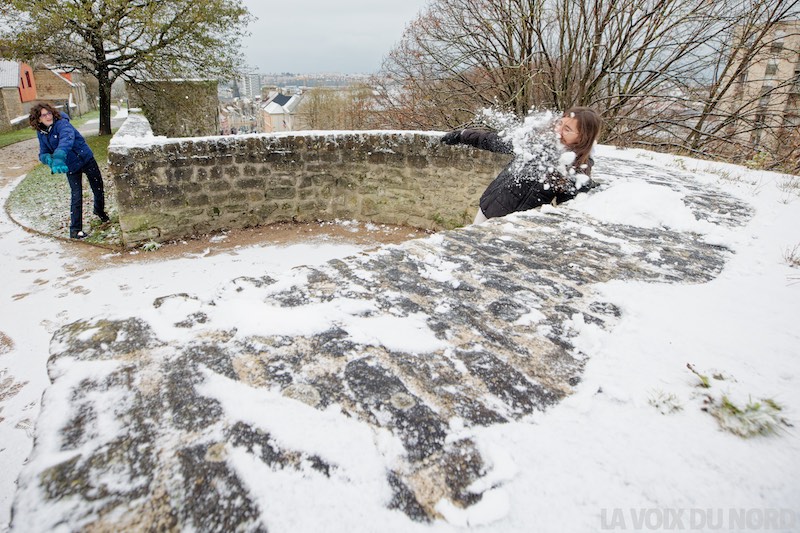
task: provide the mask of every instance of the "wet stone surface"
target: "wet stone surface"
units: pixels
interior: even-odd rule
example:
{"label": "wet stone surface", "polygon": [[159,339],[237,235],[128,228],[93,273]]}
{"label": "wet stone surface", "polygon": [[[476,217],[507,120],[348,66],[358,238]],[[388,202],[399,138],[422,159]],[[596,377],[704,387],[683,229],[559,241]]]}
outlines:
{"label": "wet stone surface", "polygon": [[[485,461],[473,441],[458,435],[465,428],[519,421],[558,402],[578,386],[588,354],[574,348],[574,319],[612,332],[621,310],[596,296],[594,285],[618,279],[662,283],[705,283],[719,274],[731,252],[691,234],[600,222],[569,208],[528,213],[444,233],[286,274],[233,279],[209,298],[180,294],[156,298],[150,315],[119,320],[91,318],[64,327],[53,336],[49,371],[52,382],[44,397],[33,455],[20,478],[11,527],[19,531],[69,525],[69,529],[132,529],[265,530],[268,516],[232,456],[243,456],[274,471],[350,479],[347,466],[308,447],[287,445],[277,430],[255,419],[244,396],[236,409],[216,390],[221,383],[275,396],[274,409],[296,405],[364,426],[375,435],[388,435],[403,448],[399,458],[386,459],[379,480],[388,493],[383,504],[423,523],[439,517],[435,507],[442,498],[464,508],[479,502],[482,494],[469,486],[486,474]],[[596,175],[629,176],[680,191],[696,217],[730,229],[747,223],[750,208],[678,171],[600,158]],[[354,333],[353,323],[378,326],[394,319],[399,326],[409,319],[424,324],[416,351]],[[266,317],[261,331],[257,311],[247,322],[232,326],[220,317],[240,303],[276,308],[299,319],[292,332],[276,331]],[[325,327],[300,328],[323,308],[336,310]]]}

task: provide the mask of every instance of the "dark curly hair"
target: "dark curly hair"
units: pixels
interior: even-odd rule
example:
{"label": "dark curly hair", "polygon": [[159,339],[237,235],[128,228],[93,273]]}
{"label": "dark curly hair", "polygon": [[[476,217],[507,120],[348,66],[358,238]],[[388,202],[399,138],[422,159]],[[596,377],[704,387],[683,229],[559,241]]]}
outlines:
{"label": "dark curly hair", "polygon": [[40,115],[42,110],[46,109],[52,114],[54,122],[61,118],[61,113],[48,103],[38,103],[31,108],[29,116],[29,123],[32,128],[37,131],[41,129]]}

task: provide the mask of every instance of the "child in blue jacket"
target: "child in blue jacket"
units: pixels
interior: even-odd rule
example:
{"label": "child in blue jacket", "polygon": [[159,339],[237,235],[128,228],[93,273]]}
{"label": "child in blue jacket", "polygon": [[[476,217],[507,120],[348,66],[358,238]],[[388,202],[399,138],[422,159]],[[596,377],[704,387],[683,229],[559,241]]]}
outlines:
{"label": "child in blue jacket", "polygon": [[105,211],[104,192],[101,172],[92,152],[82,135],[70,124],[69,118],[46,103],[39,103],[32,107],[29,116],[29,124],[37,133],[40,148],[39,157],[41,162],[48,165],[53,173],[66,173],[71,192],[70,217],[70,225],[69,232],[70,238],[79,239],[86,237],[86,233],[82,231],[82,175],[86,173],[94,198],[94,212],[104,224],[110,219]]}

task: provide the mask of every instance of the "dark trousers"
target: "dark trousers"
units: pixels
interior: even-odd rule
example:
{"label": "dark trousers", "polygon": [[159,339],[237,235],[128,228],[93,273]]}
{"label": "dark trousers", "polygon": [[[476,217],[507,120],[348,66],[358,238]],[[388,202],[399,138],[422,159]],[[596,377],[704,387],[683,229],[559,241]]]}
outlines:
{"label": "dark trousers", "polygon": [[94,197],[94,214],[104,213],[104,192],[102,178],[100,170],[96,160],[93,158],[76,172],[68,172],[67,177],[71,192],[70,217],[70,232],[82,230],[83,193],[82,186],[82,175],[86,174],[90,186]]}

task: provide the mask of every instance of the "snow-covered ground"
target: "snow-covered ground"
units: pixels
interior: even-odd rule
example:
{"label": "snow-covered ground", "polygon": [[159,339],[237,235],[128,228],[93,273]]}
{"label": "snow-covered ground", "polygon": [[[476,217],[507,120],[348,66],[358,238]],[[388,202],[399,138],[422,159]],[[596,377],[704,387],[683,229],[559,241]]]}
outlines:
{"label": "snow-covered ground", "polygon": [[[598,287],[603,299],[622,309],[621,321],[609,332],[574,319],[578,348],[591,356],[575,393],[551,409],[522,422],[469,430],[492,467],[484,482],[501,487],[467,512],[444,505],[440,510],[446,519],[427,525],[408,523],[409,529],[444,531],[483,525],[486,531],[713,530],[800,530],[800,339],[800,196],[786,184],[799,178],[645,152],[599,147],[599,154],[688,170],[752,205],[756,213],[749,224],[733,231],[710,229],[707,222],[695,220],[670,189],[654,186],[642,187],[631,178],[610,179],[606,189],[559,208],[580,210],[602,220],[635,225],[663,225],[684,231],[694,231],[735,250],[720,276],[707,284],[696,285],[614,282]],[[156,297],[183,292],[206,298],[234,277],[282,273],[299,264],[317,264],[358,251],[356,246],[314,242],[289,246],[255,246],[213,256],[105,267],[85,264],[73,253],[74,245],[30,235],[10,222],[4,212],[0,214],[0,261],[4,279],[0,295],[3,305],[0,342],[0,525],[8,522],[16,478],[32,446],[31,431],[47,381],[46,368],[51,333],[74,320],[96,316],[144,316]],[[743,409],[748,404],[780,405],[776,434],[745,439],[724,430],[704,408],[721,404],[724,398]],[[271,531],[308,531],[301,524],[314,524],[314,507],[308,502],[269,525]],[[386,510],[374,505],[374,495],[365,494],[349,508],[359,508],[364,523],[379,523]],[[328,531],[353,530],[353,518],[333,514],[326,523]],[[13,184],[0,191],[0,202],[5,202]],[[698,373],[708,377],[709,388],[700,387]]]}

